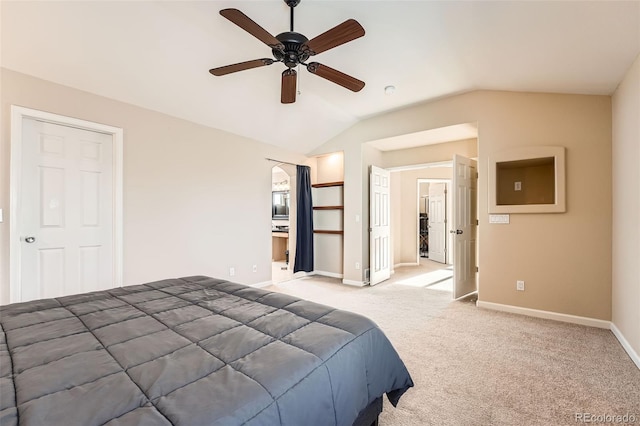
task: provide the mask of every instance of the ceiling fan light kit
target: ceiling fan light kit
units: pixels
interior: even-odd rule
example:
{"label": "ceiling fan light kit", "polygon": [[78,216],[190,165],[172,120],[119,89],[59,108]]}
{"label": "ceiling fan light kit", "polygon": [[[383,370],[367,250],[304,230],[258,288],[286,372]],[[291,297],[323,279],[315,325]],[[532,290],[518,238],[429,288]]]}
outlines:
{"label": "ceiling fan light kit", "polygon": [[271,48],[274,59],[266,58],[252,60],[211,69],[210,73],[216,76],[221,76],[240,71],[271,65],[276,62],[281,62],[288,68],[282,72],[281,97],[281,102],[286,104],[295,102],[297,90],[296,86],[297,78],[297,73],[293,68],[303,64],[309,72],[355,92],[359,91],[365,86],[364,82],[332,68],[317,62],[306,62],[310,57],[364,36],[365,32],[362,26],[354,19],[350,19],[311,39],[294,31],[294,8],[299,4],[301,0],[283,0],[290,7],[291,21],[290,31],[279,34],[275,37],[240,11],[236,9],[224,9],[220,11],[221,15],[249,33]]}

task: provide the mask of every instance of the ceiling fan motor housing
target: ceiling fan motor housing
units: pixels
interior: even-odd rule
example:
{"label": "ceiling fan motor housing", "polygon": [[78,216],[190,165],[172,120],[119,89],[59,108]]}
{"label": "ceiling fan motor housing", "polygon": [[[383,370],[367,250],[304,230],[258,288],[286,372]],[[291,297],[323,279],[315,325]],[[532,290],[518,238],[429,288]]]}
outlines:
{"label": "ceiling fan motor housing", "polygon": [[279,61],[282,61],[287,67],[292,68],[305,61],[309,58],[309,50],[303,47],[308,40],[304,35],[294,32],[285,32],[275,36],[284,46],[284,50],[272,49],[273,56]]}

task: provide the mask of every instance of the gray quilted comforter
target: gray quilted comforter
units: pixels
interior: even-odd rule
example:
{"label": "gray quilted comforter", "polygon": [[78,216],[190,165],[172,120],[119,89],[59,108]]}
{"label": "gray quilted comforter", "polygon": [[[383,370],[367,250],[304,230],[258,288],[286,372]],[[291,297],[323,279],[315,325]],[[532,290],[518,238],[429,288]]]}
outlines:
{"label": "gray quilted comforter", "polygon": [[72,296],[1,306],[0,312],[0,425],[7,425],[285,425],[351,425],[364,407],[384,393],[395,407],[402,394],[413,384],[403,363],[386,337],[373,322],[362,316],[280,294],[206,277],[189,277]]}

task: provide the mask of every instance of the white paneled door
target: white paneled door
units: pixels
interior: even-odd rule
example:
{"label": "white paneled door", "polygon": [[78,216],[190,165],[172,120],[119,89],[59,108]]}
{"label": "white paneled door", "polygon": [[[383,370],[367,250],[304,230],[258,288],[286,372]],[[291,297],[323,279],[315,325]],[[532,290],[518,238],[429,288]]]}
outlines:
{"label": "white paneled door", "polygon": [[18,213],[19,217],[19,301],[62,296],[114,287],[114,212],[113,139],[112,135],[60,125],[24,117],[22,121],[22,135]]}
{"label": "white paneled door", "polygon": [[477,290],[476,277],[476,246],[477,224],[477,161],[457,155],[454,155],[453,164],[452,196],[453,211],[454,217],[451,231],[454,235],[454,299],[462,297]]}
{"label": "white paneled door", "polygon": [[430,260],[442,263],[446,262],[446,183],[429,183],[429,192],[428,225],[429,229],[428,238],[428,244],[429,248],[428,252]]}
{"label": "white paneled door", "polygon": [[370,171],[370,280],[370,285],[375,285],[385,280],[389,279],[391,270],[390,265],[390,192],[390,172],[372,165]]}

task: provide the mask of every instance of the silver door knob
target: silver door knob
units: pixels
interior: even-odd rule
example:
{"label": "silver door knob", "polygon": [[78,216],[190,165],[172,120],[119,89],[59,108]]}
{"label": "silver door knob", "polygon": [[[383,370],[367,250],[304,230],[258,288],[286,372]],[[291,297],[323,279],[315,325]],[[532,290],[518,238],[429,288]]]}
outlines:
{"label": "silver door knob", "polygon": [[453,234],[463,234],[463,231],[461,230],[450,230],[450,233]]}
{"label": "silver door knob", "polygon": [[25,242],[29,243],[33,243],[37,240],[36,239],[35,237],[26,237],[25,240]]}

